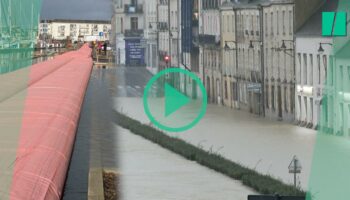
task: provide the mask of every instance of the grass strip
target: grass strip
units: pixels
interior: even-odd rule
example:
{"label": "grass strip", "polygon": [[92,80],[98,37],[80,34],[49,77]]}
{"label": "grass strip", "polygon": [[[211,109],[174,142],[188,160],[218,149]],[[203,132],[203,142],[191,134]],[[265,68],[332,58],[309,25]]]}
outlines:
{"label": "grass strip", "polygon": [[236,163],[225,158],[218,154],[207,151],[188,143],[183,140],[166,135],[165,133],[150,126],[142,123],[129,117],[122,113],[115,111],[115,116],[117,124],[122,127],[129,130],[135,134],[153,142],[175,153],[180,155],[189,160],[194,161],[201,165],[205,166],[209,168],[237,180],[241,180],[244,185],[253,189],[262,194],[270,194],[305,196],[305,192],[291,185],[286,184],[279,180],[268,175],[263,175],[253,170]]}
{"label": "grass strip", "polygon": [[118,200],[120,195],[119,194],[118,190],[119,182],[119,178],[117,173],[112,172],[108,172],[104,171],[103,174],[104,194],[105,200]]}

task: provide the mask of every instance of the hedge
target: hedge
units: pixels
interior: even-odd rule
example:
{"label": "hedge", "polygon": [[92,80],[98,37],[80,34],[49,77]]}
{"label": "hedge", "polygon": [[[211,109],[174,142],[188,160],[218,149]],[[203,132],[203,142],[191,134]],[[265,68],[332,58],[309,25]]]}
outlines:
{"label": "hedge", "polygon": [[165,133],[151,126],[142,123],[129,117],[122,113],[115,111],[116,123],[120,126],[131,131],[131,132],[155,143],[189,160],[197,162],[199,164],[209,168],[236,180],[240,180],[244,185],[249,187],[262,194],[276,194],[288,196],[288,195],[305,196],[305,192],[298,188],[284,183],[280,180],[268,175],[261,174],[253,170],[236,163],[210,151],[206,151],[201,148],[188,143],[183,140],[166,135]]}

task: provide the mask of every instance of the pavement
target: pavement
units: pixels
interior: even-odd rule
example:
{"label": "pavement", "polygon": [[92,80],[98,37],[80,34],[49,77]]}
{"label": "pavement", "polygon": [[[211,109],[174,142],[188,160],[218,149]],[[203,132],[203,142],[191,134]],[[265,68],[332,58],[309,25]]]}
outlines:
{"label": "pavement", "polygon": [[114,91],[117,97],[139,97],[143,96],[143,92],[146,85],[153,75],[149,72],[149,70],[144,67],[117,67],[116,70],[116,79],[118,80],[118,84]]}
{"label": "pavement", "polygon": [[115,151],[116,147],[116,135],[113,127],[112,110],[112,97],[114,96],[117,89],[116,68],[102,69],[104,68],[94,68],[91,75],[85,98],[77,131],[76,139],[70,165],[67,176],[66,184],[64,190],[63,200],[87,200],[89,184],[89,174],[91,170],[102,169],[112,170],[117,169],[118,163],[117,151]]}

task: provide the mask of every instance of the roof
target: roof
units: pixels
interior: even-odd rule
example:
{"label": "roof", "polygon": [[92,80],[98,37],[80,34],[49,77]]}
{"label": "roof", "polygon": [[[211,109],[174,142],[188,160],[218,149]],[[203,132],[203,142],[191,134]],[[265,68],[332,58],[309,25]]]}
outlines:
{"label": "roof", "polygon": [[298,29],[296,35],[297,37],[304,36],[321,36],[322,34],[322,12],[332,12],[337,10],[339,0],[326,0],[324,4],[315,12],[299,30]]}
{"label": "roof", "polygon": [[250,8],[256,8],[259,6],[268,6],[274,4],[285,4],[294,3],[294,0],[232,0],[230,1],[228,0],[222,3],[224,4],[221,5],[221,9],[224,9],[230,7],[234,7],[238,9],[243,8],[243,9]]}
{"label": "roof", "polygon": [[50,23],[54,22],[63,23],[78,23],[95,24],[111,24],[111,22],[106,20],[76,20],[72,19],[74,20],[62,19],[54,19],[52,20],[41,20],[42,23]]}

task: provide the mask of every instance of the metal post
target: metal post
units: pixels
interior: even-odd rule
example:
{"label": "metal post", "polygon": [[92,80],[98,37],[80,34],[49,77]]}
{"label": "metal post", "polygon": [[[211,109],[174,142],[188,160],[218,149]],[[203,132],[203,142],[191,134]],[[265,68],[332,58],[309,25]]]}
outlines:
{"label": "metal post", "polygon": [[159,29],[158,31],[159,23],[159,4],[157,0],[156,11],[156,63],[157,71],[159,71]]}
{"label": "metal post", "polygon": [[[168,24],[169,40],[169,55],[170,59],[169,61],[170,67],[172,66],[171,64],[172,56],[171,54],[172,50],[171,48],[172,44],[171,46],[172,41],[171,32],[171,16],[170,12],[171,14],[170,8],[171,10],[170,1],[172,0],[168,0]],[[169,69],[169,66],[168,67]]]}
{"label": "metal post", "polygon": [[298,160],[294,159],[294,187],[297,187],[297,185],[296,181],[297,177],[296,178],[297,174],[297,161]]}

